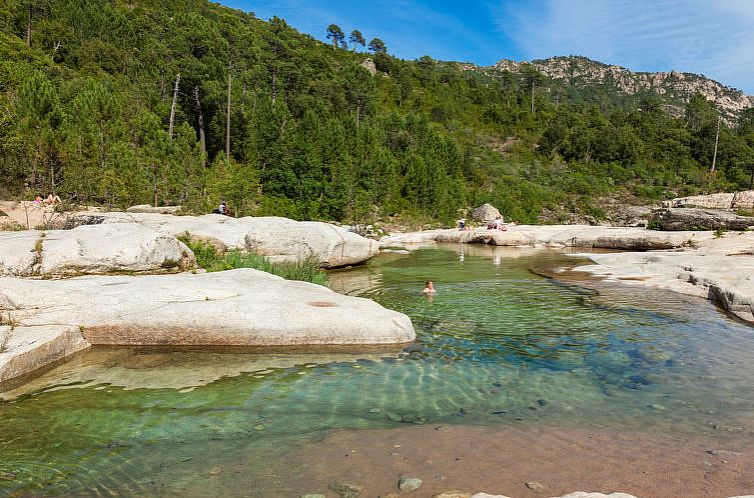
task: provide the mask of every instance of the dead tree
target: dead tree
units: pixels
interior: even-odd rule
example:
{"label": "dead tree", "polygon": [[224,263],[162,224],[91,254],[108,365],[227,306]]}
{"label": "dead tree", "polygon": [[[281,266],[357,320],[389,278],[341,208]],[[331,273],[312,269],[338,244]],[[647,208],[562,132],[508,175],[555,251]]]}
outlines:
{"label": "dead tree", "polygon": [[170,115],[169,122],[169,136],[172,141],[173,138],[174,123],[175,117],[175,112],[176,108],[179,89],[180,75],[181,74],[177,74],[176,77],[174,89]]}
{"label": "dead tree", "polygon": [[202,154],[206,153],[206,136],[204,126],[204,120],[200,98],[200,91],[198,85],[196,85],[193,92],[194,94],[195,106],[198,118],[199,138],[201,150]]}
{"label": "dead tree", "polygon": [[231,76],[232,65],[229,60],[228,71],[228,78],[227,101],[226,124],[226,160],[230,161],[231,145],[230,139],[231,135],[231,103],[232,81],[232,74]]}

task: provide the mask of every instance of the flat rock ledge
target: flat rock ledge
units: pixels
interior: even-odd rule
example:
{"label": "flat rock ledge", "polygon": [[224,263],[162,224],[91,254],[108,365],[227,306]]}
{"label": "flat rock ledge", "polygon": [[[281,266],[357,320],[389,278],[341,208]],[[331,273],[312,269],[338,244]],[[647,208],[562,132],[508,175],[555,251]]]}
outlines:
{"label": "flat rock ledge", "polygon": [[166,214],[109,212],[90,216],[95,222],[107,224],[137,224],[171,236],[189,234],[192,238],[207,240],[224,249],[234,249],[252,251],[267,257],[274,262],[297,263],[307,260],[315,260],[322,268],[333,268],[359,264],[370,259],[379,252],[379,243],[337,226],[321,222],[302,222],[280,217],[249,217],[235,218],[214,214],[198,216],[174,216]]}
{"label": "flat rock ledge", "polygon": [[55,281],[0,277],[0,315],[5,325],[0,330],[0,382],[29,373],[90,345],[173,346],[378,346],[401,345],[412,342],[416,336],[411,321],[406,315],[384,308],[371,300],[341,295],[319,285],[285,279],[252,269],[238,269],[218,273],[128,276],[87,276]]}
{"label": "flat rock ledge", "polygon": [[403,247],[434,242],[480,244],[503,246],[543,246],[559,248],[566,247],[577,247],[593,249],[606,249],[636,251],[642,251],[679,248],[696,245],[715,236],[710,232],[693,231],[661,232],[638,227],[607,227],[580,225],[551,225],[537,226],[515,225],[509,227],[507,231],[489,230],[482,228],[466,231],[462,231],[455,229],[426,231],[392,235],[379,240],[381,247]]}
{"label": "flat rock ledge", "polygon": [[645,253],[632,252],[603,254],[581,254],[593,261],[594,265],[579,266],[577,270],[586,272],[625,284],[667,289],[684,294],[707,298],[738,318],[754,324],[754,232],[727,233],[719,238],[706,240],[697,248],[685,248],[679,251],[656,251]]}

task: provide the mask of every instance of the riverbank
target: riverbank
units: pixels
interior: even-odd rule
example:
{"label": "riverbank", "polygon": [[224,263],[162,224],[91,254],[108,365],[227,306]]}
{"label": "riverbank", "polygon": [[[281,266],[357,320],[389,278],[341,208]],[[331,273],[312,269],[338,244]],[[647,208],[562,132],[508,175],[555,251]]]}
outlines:
{"label": "riverbank", "polygon": [[407,248],[438,242],[494,245],[498,246],[600,249],[623,251],[610,253],[580,253],[576,255],[592,260],[596,264],[580,266],[576,269],[612,281],[638,286],[667,289],[685,294],[709,299],[742,320],[754,324],[754,232],[731,232],[691,231],[663,232],[634,227],[542,226],[512,226],[506,231],[479,229],[469,231],[449,230],[435,230],[394,235],[381,239],[382,248],[400,247]]}

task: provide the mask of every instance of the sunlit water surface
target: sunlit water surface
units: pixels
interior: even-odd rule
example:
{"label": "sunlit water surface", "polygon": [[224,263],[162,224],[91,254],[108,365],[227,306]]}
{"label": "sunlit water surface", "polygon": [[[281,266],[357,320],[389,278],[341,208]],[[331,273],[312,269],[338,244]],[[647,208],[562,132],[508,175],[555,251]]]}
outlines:
{"label": "sunlit water surface", "polygon": [[[417,342],[406,350],[367,353],[261,354],[90,350],[18,390],[5,393],[0,405],[0,495],[209,496],[213,495],[286,496],[287,484],[300,477],[294,465],[286,476],[279,469],[291,451],[319,441],[334,429],[389,428],[428,423],[487,425],[525,424],[693,435],[723,429],[739,438],[752,437],[754,405],[754,328],[730,319],[706,302],[665,292],[591,282],[589,288],[538,276],[529,270],[571,263],[573,258],[553,252],[510,250],[481,247],[444,247],[420,250],[410,255],[384,254],[365,267],[331,274],[333,289],[370,298],[410,316],[418,332]],[[432,300],[420,295],[424,279],[433,279],[438,292]]]}

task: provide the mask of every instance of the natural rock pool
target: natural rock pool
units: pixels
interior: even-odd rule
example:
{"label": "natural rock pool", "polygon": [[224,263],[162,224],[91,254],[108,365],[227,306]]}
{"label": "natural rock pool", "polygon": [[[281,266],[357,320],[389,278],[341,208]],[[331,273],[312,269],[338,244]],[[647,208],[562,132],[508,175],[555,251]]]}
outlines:
{"label": "natural rock pool", "polygon": [[[359,485],[369,497],[396,491],[401,475],[423,479],[424,485],[410,496],[426,496],[453,489],[538,497],[581,489],[630,492],[642,496],[729,496],[754,491],[751,463],[754,452],[754,328],[727,317],[708,302],[665,292],[586,281],[553,280],[536,275],[530,268],[553,268],[574,260],[557,252],[468,246],[435,247],[405,255],[383,254],[366,266],[330,274],[333,289],[370,298],[411,316],[419,339],[405,351],[286,353],[265,354],[92,349],[23,386],[0,395],[0,496],[62,495],[295,497],[307,492],[338,496],[328,488],[335,483]],[[432,279],[438,292],[433,299],[420,294],[425,279]]]}

